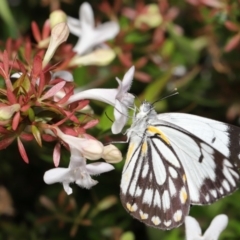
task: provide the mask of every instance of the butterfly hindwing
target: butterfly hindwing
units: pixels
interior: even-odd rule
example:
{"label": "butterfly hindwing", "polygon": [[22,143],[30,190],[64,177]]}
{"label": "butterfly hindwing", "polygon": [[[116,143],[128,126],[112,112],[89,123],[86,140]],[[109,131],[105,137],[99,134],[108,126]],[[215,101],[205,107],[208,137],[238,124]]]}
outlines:
{"label": "butterfly hindwing", "polygon": [[[132,155],[130,161],[127,160],[123,171],[121,186],[121,199],[127,211],[133,216],[148,225],[164,229],[170,229],[181,225],[184,220],[184,216],[188,214],[190,205],[190,201],[186,178],[182,166],[170,145],[157,135],[147,130],[143,141],[132,151],[132,145],[130,144],[129,151]],[[160,153],[160,149],[165,150],[165,154]]]}
{"label": "butterfly hindwing", "polygon": [[191,200],[191,204],[202,205],[212,203],[221,198],[231,193],[237,189],[237,183],[239,180],[239,175],[237,167],[231,163],[231,160],[213,147],[200,139],[191,133],[174,125],[169,123],[166,126],[164,123],[160,123],[155,126],[161,129],[165,134],[182,163],[187,180]]}

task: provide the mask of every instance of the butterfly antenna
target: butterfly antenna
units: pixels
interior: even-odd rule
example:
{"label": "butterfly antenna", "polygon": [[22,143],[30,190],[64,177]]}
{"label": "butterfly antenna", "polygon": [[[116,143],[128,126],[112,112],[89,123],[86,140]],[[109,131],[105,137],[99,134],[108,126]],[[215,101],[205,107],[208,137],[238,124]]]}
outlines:
{"label": "butterfly antenna", "polygon": [[158,102],[168,98],[179,94],[179,91],[178,93],[177,88],[175,88],[172,93],[158,100],[157,100],[151,104],[153,105]]}

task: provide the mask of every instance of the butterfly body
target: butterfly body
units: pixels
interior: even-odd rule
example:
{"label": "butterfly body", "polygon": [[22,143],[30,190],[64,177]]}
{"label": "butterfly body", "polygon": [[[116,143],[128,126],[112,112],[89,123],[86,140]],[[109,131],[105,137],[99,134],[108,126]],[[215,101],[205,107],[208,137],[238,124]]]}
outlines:
{"label": "butterfly body", "polygon": [[[240,152],[239,141],[240,129],[217,121],[188,114],[175,113],[157,114],[152,105],[145,101],[140,107],[139,111],[134,118],[132,125],[127,132],[129,147],[127,156],[123,171],[121,183],[121,200],[126,210],[134,217],[150,226],[162,229],[171,229],[177,227],[183,223],[185,217],[189,212],[190,204],[200,205],[209,204],[231,193],[237,189],[237,183],[239,180],[239,175],[237,167],[234,162],[240,161],[238,157]],[[234,139],[234,143],[230,142]]]}

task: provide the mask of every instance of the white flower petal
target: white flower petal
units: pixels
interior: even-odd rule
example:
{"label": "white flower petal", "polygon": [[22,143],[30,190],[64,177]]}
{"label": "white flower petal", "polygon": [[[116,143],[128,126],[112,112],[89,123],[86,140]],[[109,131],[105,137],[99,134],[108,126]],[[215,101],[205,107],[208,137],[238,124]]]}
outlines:
{"label": "white flower petal", "polygon": [[[96,27],[95,26],[94,14],[92,9],[89,3],[85,2],[80,6],[79,13],[79,19],[80,21],[74,19],[70,17],[68,17],[68,24],[70,31],[70,32],[79,37],[80,37],[73,50],[79,54],[80,55],[82,55],[92,51],[93,48],[100,45],[105,41],[111,39],[115,37],[119,31],[119,26],[117,22],[109,22],[102,24],[101,24]],[[79,33],[78,30],[77,23],[79,26]]]}
{"label": "white flower petal", "polygon": [[72,182],[74,180],[71,176],[71,169],[67,168],[58,168],[51,169],[45,172],[43,179],[46,184],[51,184],[59,182],[63,182],[67,181],[68,182]]}
{"label": "white flower petal", "polygon": [[58,72],[54,72],[52,75],[52,78],[50,79],[61,78],[67,82],[73,82],[73,76],[70,72],[66,71],[56,71]]}
{"label": "white flower petal", "polygon": [[200,238],[201,236],[201,229],[199,224],[196,220],[196,219],[190,216],[186,216],[185,221],[185,228],[186,240],[197,240],[202,238]]}
{"label": "white flower petal", "polygon": [[12,73],[11,78],[20,78],[22,76],[22,72],[17,72],[13,74]]}
{"label": "white flower petal", "polygon": [[72,194],[72,192],[73,192],[71,187],[69,186],[69,182],[63,182],[63,187],[65,191],[68,195]]}
{"label": "white flower petal", "polygon": [[77,36],[80,37],[82,35],[81,24],[79,20],[69,16],[67,18],[67,22],[69,29],[69,30],[72,34]]}
{"label": "white flower petal", "polygon": [[119,26],[120,25],[116,22],[110,21],[105,23],[104,23],[98,26],[97,27],[94,32],[95,36],[95,45],[98,45],[110,39],[113,39],[118,33],[120,29]]}
{"label": "white flower petal", "polygon": [[209,227],[204,234],[204,239],[207,240],[217,240],[222,231],[225,229],[228,223],[228,217],[226,215],[222,214],[217,216],[212,220],[212,221]]}
{"label": "white flower petal", "polygon": [[122,91],[127,92],[130,88],[132,84],[133,79],[135,70],[135,68],[133,65],[125,74],[122,81]]}
{"label": "white flower petal", "polygon": [[113,134],[117,134],[120,133],[127,122],[128,120],[128,108],[124,106],[118,101],[117,100],[115,105],[114,112],[114,116],[115,120],[113,124],[112,125],[111,129]]}
{"label": "white flower petal", "polygon": [[96,175],[106,172],[113,170],[115,168],[112,165],[104,162],[96,162],[94,163],[88,164],[87,163],[86,168],[90,175]]}
{"label": "white flower petal", "polygon": [[80,21],[83,25],[83,29],[85,27],[87,28],[83,30],[88,30],[90,26],[91,27],[94,28],[95,23],[94,22],[94,14],[91,6],[88,2],[84,2],[80,7],[79,12],[79,17]]}
{"label": "white flower petal", "polygon": [[71,169],[79,168],[79,167],[84,169],[86,164],[86,159],[82,156],[81,151],[81,150],[70,145],[69,144],[71,154],[70,158],[69,167]]}
{"label": "white flower petal", "polygon": [[98,100],[109,104],[114,106],[115,104],[115,100],[117,93],[117,89],[91,89],[80,92],[78,92],[73,95],[68,99],[67,104],[73,103],[73,102],[85,99],[89,99]]}
{"label": "white flower petal", "polygon": [[98,183],[98,181],[92,179],[88,173],[82,173],[82,177],[77,179],[76,184],[81,187],[88,189],[89,189]]}

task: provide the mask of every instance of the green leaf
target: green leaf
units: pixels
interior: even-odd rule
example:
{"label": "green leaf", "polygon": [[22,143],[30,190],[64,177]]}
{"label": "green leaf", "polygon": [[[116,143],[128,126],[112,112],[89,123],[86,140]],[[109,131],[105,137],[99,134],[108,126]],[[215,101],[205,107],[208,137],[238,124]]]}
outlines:
{"label": "green leaf", "polygon": [[123,233],[121,237],[120,236],[120,240],[135,240],[135,237],[133,233],[134,232],[128,231],[124,233]]}
{"label": "green leaf", "polygon": [[114,108],[113,107],[109,105],[110,106],[107,106],[103,112],[103,113],[100,118],[97,127],[103,131],[106,131],[110,129],[112,124],[111,120],[114,121],[114,117],[113,112]]}
{"label": "green leaf", "polygon": [[170,69],[159,77],[160,78],[155,79],[152,83],[147,86],[144,91],[140,96],[139,98],[142,100],[145,99],[150,102],[153,102],[159,99],[160,95],[164,89],[167,83],[172,75],[172,70]]}
{"label": "green leaf", "polygon": [[193,40],[190,39],[182,35],[178,35],[174,30],[173,26],[169,24],[167,29],[172,39],[176,45],[179,51],[184,55],[187,62],[188,63],[192,65],[195,64],[198,60],[199,56],[199,52],[198,50],[194,48],[193,43],[194,43]]}
{"label": "green leaf", "polygon": [[127,43],[142,43],[148,40],[149,38],[149,36],[145,34],[144,35],[139,32],[133,32],[129,33],[127,36],[126,34],[125,41]]}
{"label": "green leaf", "polygon": [[31,130],[35,139],[40,146],[42,146],[41,134],[38,128],[34,125],[32,125]]}

